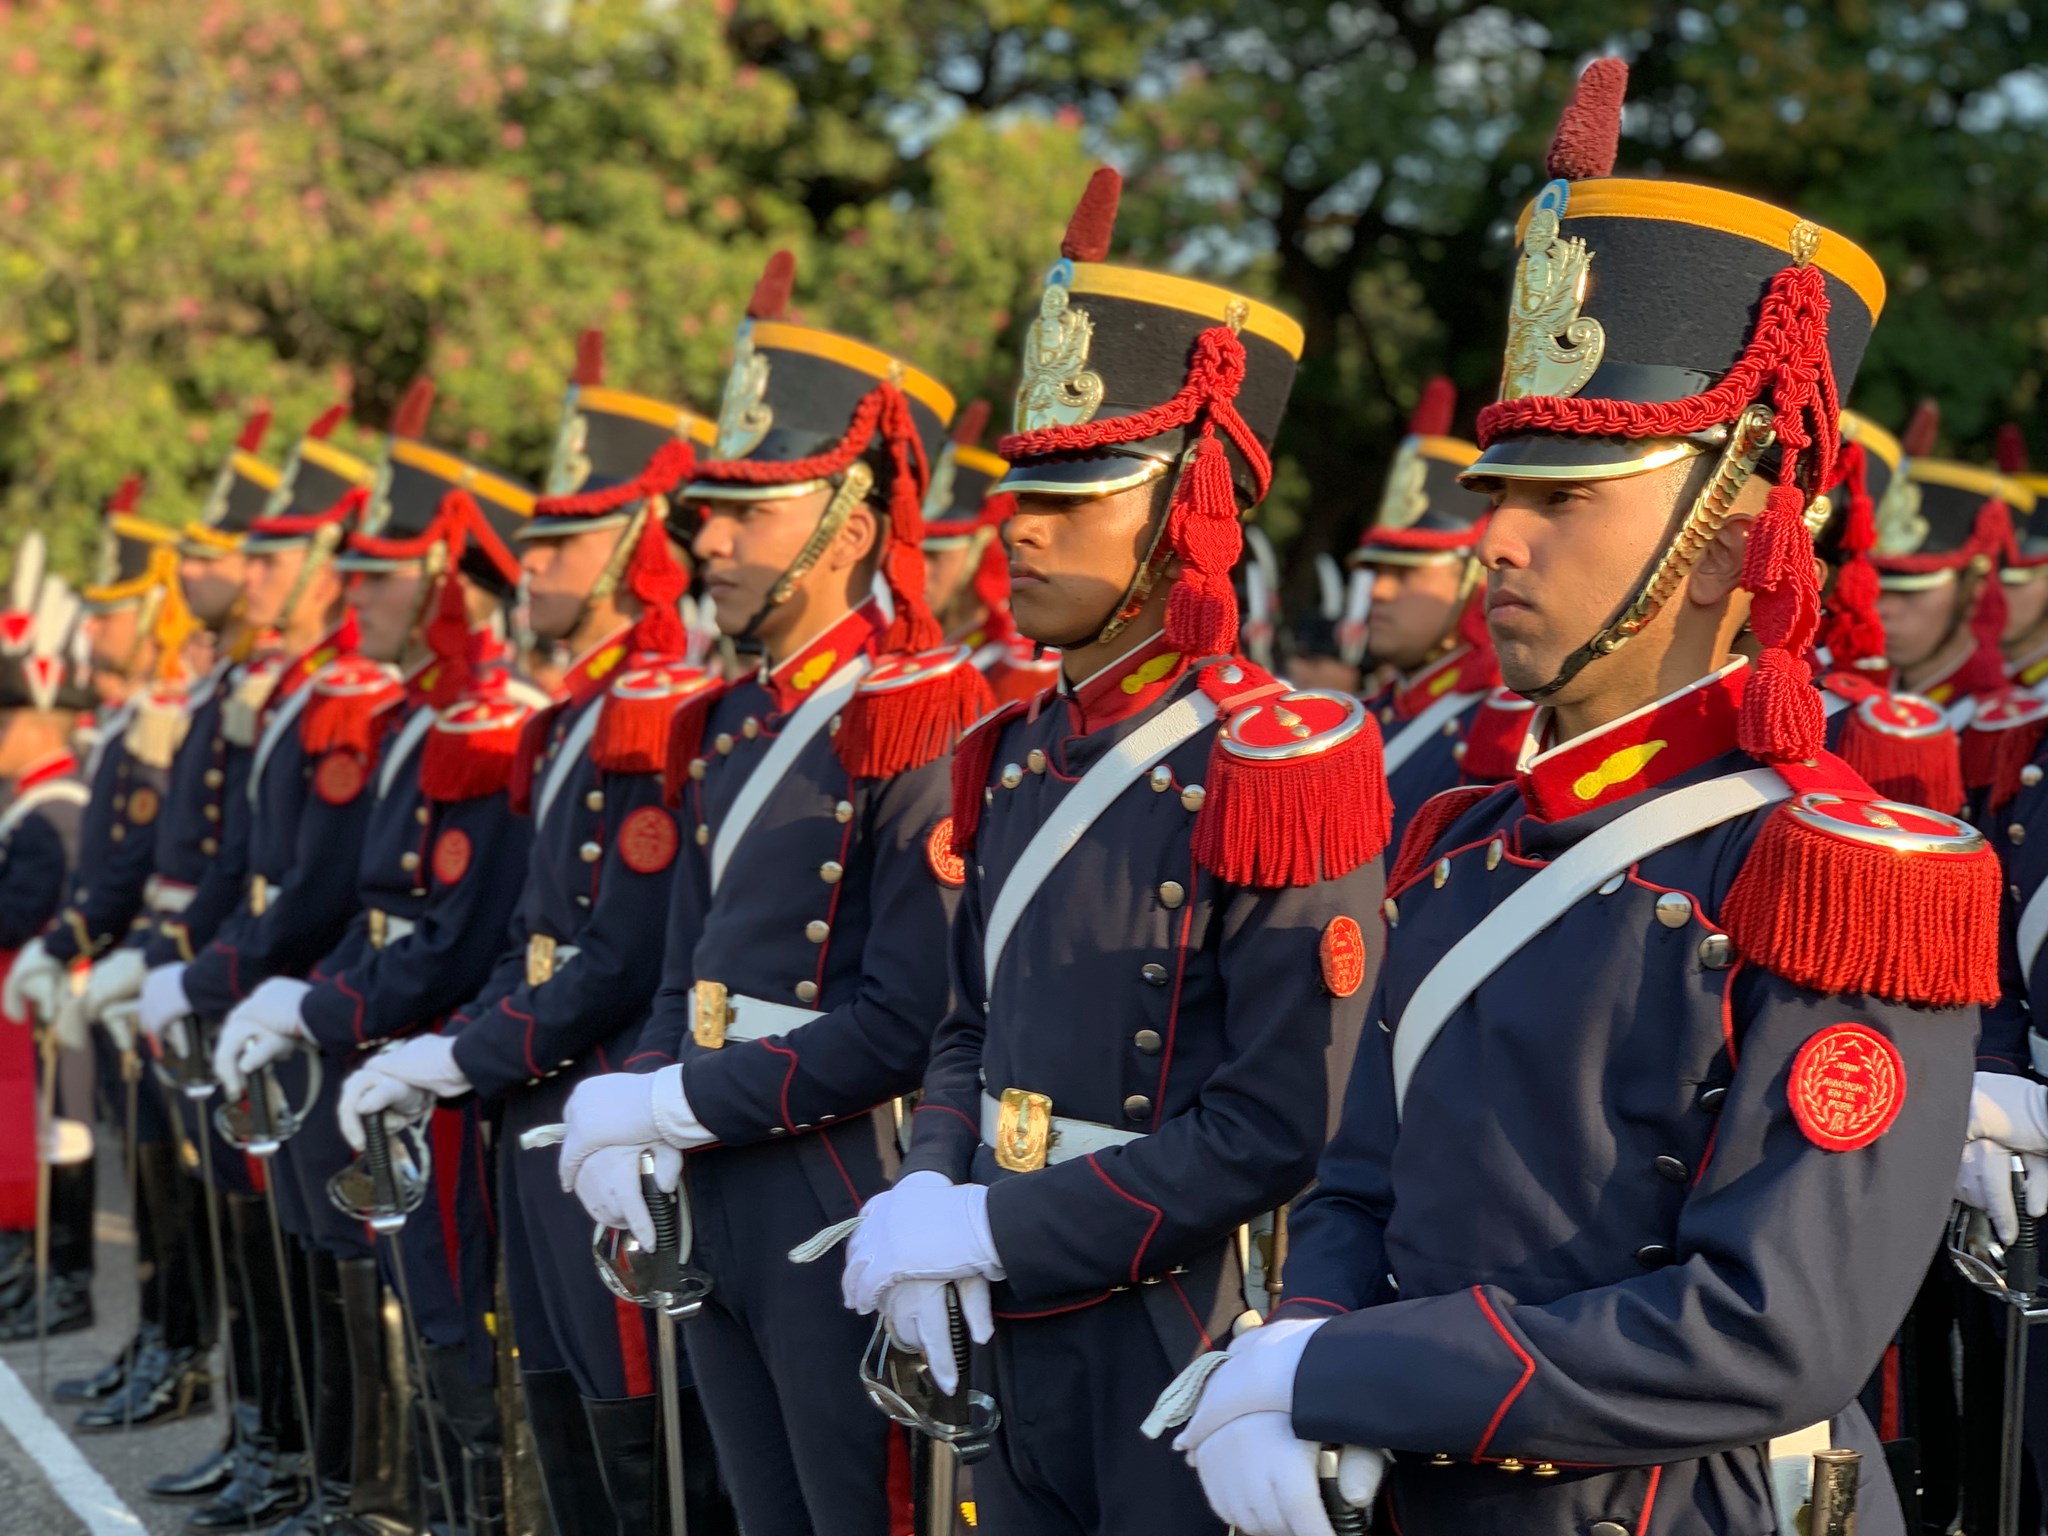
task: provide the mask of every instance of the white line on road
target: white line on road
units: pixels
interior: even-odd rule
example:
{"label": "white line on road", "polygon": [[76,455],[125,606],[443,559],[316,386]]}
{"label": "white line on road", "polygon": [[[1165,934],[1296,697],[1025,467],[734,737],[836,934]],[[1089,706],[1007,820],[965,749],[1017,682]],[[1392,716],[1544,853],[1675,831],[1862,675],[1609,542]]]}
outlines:
{"label": "white line on road", "polygon": [[0,1424],[19,1442],[66,1505],[83,1523],[90,1536],[142,1536],[145,1527],[57,1424],[44,1411],[16,1372],[0,1361]]}

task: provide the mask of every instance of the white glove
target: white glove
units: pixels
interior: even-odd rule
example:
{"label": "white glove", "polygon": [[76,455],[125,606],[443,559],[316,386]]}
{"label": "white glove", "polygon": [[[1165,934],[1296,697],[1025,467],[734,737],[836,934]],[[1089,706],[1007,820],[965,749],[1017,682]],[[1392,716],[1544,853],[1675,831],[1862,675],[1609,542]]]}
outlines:
{"label": "white glove", "polygon": [[124,1055],[137,1049],[137,1022],[139,1005],[134,999],[109,1003],[99,1015],[99,1022],[118,1051]]}
{"label": "white glove", "polygon": [[2021,1156],[2025,1169],[2028,1214],[2038,1218],[2048,1214],[2048,1158],[2032,1153],[2015,1154],[2000,1142],[1978,1137],[1966,1143],[1955,1189],[1956,1199],[1988,1214],[2000,1243],[2010,1243],[2017,1235],[2016,1207],[2012,1197],[2010,1163],[2014,1155]]}
{"label": "white glove", "polygon": [[48,953],[41,937],[31,939],[18,951],[0,996],[0,1006],[10,1020],[27,1024],[38,1018],[49,1020],[54,1017],[64,982],[64,967]]}
{"label": "white glove", "polygon": [[141,949],[123,946],[110,952],[92,966],[86,994],[87,1011],[94,1019],[103,1019],[108,1007],[138,998],[148,971]]}
{"label": "white glove", "polygon": [[563,1191],[575,1191],[583,1162],[600,1149],[610,1147],[644,1148],[662,1140],[653,1109],[653,1075],[612,1072],[586,1079],[572,1090],[563,1112],[564,1132],[557,1169]]}
{"label": "white glove", "polygon": [[993,1281],[1007,1275],[994,1246],[986,1212],[987,1188],[976,1184],[953,1185],[943,1175],[930,1170],[913,1173],[865,1204],[860,1225],[851,1235],[841,1293],[848,1308],[862,1314],[876,1312],[882,1292],[906,1280],[955,1280],[977,1274]]}
{"label": "white glove", "polygon": [[1314,1332],[1329,1319],[1284,1319],[1245,1331],[1231,1345],[1228,1358],[1208,1379],[1193,1415],[1174,1443],[1174,1448],[1193,1458],[1204,1442],[1236,1418],[1262,1413],[1291,1414],[1296,1373],[1301,1356]]}
{"label": "white glove", "polygon": [[306,982],[287,978],[272,978],[265,981],[230,1013],[215,1043],[212,1068],[228,1099],[240,1098],[248,1075],[286,1057],[299,1040],[310,1038],[299,1017],[300,1000],[312,989]]}
{"label": "white glove", "polygon": [[[628,1229],[643,1250],[651,1251],[655,1244],[654,1229],[640,1181],[640,1147],[608,1146],[594,1149],[582,1163],[574,1184],[574,1193],[593,1219],[604,1226]],[[676,1189],[682,1165],[681,1151],[658,1143],[650,1148],[654,1161],[654,1176],[658,1188],[669,1194]]]}
{"label": "white glove", "polygon": [[925,1354],[932,1379],[943,1394],[952,1395],[958,1384],[958,1367],[952,1351],[945,1294],[948,1284],[957,1287],[963,1317],[974,1344],[986,1344],[993,1336],[993,1312],[988,1280],[979,1275],[968,1275],[955,1281],[907,1280],[886,1290],[879,1303],[891,1336],[902,1349]]}
{"label": "white glove", "polygon": [[140,996],[139,1023],[144,1033],[153,1039],[160,1036],[166,1024],[192,1012],[183,984],[186,964],[178,962],[152,968],[145,977]]}
{"label": "white glove", "polygon": [[1239,1417],[1207,1439],[1190,1457],[1213,1513],[1242,1536],[1335,1536],[1324,1506],[1317,1471],[1318,1444],[1297,1438],[1289,1412],[1267,1411]]}
{"label": "white glove", "polygon": [[1966,1135],[1969,1139],[1989,1138],[2016,1152],[2048,1154],[2048,1087],[2025,1077],[1998,1073],[1976,1072]]}
{"label": "white glove", "polygon": [[346,1080],[339,1097],[338,1120],[346,1140],[359,1152],[364,1146],[362,1118],[374,1112],[396,1113],[408,1122],[424,1119],[438,1099],[457,1097],[472,1090],[471,1085],[453,1058],[454,1038],[440,1035],[420,1035],[386,1048]]}

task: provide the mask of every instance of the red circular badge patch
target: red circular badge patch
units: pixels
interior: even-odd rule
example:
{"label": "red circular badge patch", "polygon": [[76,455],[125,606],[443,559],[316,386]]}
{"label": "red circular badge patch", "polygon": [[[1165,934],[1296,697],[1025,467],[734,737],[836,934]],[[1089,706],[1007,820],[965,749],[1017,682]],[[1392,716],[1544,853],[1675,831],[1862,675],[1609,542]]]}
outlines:
{"label": "red circular badge patch", "polygon": [[362,790],[367,778],[367,770],[361,760],[346,752],[338,752],[325,757],[314,775],[314,789],[321,799],[331,805],[343,805],[353,801]]}
{"label": "red circular badge patch", "polygon": [[619,828],[618,843],[621,857],[628,867],[637,873],[650,874],[663,870],[671,863],[678,849],[679,837],[674,819],[665,809],[647,805],[632,813]]}
{"label": "red circular badge patch", "polygon": [[1342,998],[1354,995],[1364,982],[1366,964],[1366,947],[1359,924],[1349,916],[1340,916],[1331,920],[1324,930],[1319,945],[1319,955],[1322,977],[1327,990],[1334,996]]}
{"label": "red circular badge patch", "polygon": [[471,838],[461,829],[448,829],[442,833],[435,843],[432,858],[432,867],[436,879],[443,884],[452,885],[461,879],[470,865],[473,850]]}
{"label": "red circular badge patch", "polygon": [[131,792],[128,802],[128,814],[132,824],[144,827],[154,821],[160,807],[158,795],[153,788],[143,784]]}
{"label": "red circular badge patch", "polygon": [[926,846],[928,861],[934,875],[941,883],[956,887],[964,884],[966,866],[964,858],[954,851],[953,840],[954,818],[949,814],[935,824],[928,836]]}
{"label": "red circular badge patch", "polygon": [[1890,1128],[1901,1109],[1906,1091],[1906,1072],[1902,1057],[1893,1042],[1866,1026],[1844,1022],[1819,1031],[1801,1048],[1792,1067],[1788,1093],[1795,1119],[1811,1141],[1829,1151],[1851,1151],[1869,1145]]}

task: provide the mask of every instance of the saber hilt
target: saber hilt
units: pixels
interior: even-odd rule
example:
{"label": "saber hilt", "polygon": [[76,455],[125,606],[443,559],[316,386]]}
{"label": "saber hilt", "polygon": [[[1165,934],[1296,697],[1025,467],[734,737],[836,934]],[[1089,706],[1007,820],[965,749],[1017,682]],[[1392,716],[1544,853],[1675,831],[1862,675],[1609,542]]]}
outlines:
{"label": "saber hilt", "polygon": [[640,1161],[641,1191],[649,1212],[654,1232],[656,1254],[680,1259],[681,1231],[680,1227],[679,1196],[660,1188],[653,1169],[653,1156],[649,1153],[642,1153]]}
{"label": "saber hilt", "polygon": [[270,1098],[271,1072],[266,1066],[250,1071],[247,1080],[247,1092],[249,1121],[252,1137],[248,1150],[253,1155],[261,1157],[275,1152],[280,1144],[272,1103]]}
{"label": "saber hilt", "polygon": [[1341,1446],[1324,1443],[1317,1451],[1316,1468],[1320,1495],[1335,1536],[1364,1536],[1368,1529],[1367,1512],[1349,1503],[1341,1491]]}
{"label": "saber hilt", "polygon": [[375,1111],[363,1117],[365,1159],[370,1173],[372,1210],[370,1224],[377,1231],[394,1231],[403,1226],[405,1215],[398,1192],[388,1129],[383,1111]]}
{"label": "saber hilt", "polygon": [[970,1421],[968,1372],[970,1363],[969,1336],[957,1288],[949,1282],[944,1291],[948,1340],[956,1375],[955,1389],[949,1393],[939,1392],[935,1401],[938,1414],[954,1424],[967,1425]]}
{"label": "saber hilt", "polygon": [[2008,1287],[2022,1306],[2030,1305],[2039,1289],[2040,1263],[2037,1221],[2029,1212],[2024,1162],[2018,1155],[2010,1160],[2010,1179],[2016,1215],[2017,1234],[2006,1255],[2006,1271]]}

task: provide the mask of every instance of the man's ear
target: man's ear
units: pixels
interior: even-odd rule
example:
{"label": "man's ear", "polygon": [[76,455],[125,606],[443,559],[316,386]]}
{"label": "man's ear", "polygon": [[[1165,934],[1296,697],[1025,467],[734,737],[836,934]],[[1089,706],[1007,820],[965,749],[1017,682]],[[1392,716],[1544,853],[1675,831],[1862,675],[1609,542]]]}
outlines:
{"label": "man's ear", "polygon": [[863,501],[852,509],[827,550],[828,567],[836,571],[846,570],[869,558],[877,548],[881,533],[881,518],[870,504]]}
{"label": "man's ear", "polygon": [[1737,494],[1732,511],[1696,560],[1687,588],[1688,600],[1696,606],[1711,607],[1721,602],[1739,588],[1747,545],[1757,516],[1762,512],[1770,492],[1770,483],[1753,475]]}

